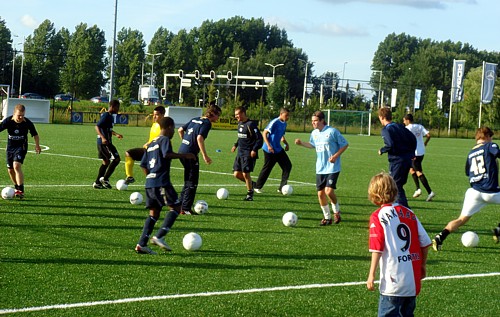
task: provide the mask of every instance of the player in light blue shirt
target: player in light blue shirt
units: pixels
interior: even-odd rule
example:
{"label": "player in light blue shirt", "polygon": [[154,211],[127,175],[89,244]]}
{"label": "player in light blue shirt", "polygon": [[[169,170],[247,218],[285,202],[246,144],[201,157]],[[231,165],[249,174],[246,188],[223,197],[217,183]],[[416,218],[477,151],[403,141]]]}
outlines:
{"label": "player in light blue shirt", "polygon": [[348,148],[348,143],[341,133],[336,129],[327,125],[325,121],[324,113],[320,111],[316,111],[312,116],[312,125],[314,129],[311,134],[309,142],[304,142],[299,139],[295,139],[295,144],[303,146],[307,148],[315,148],[317,153],[316,168],[316,186],[318,193],[318,198],[324,217],[319,224],[323,226],[332,224],[332,219],[330,209],[328,204],[328,200],[330,201],[334,215],[334,223],[338,224],[341,220],[340,211],[340,207],[335,193],[336,185],[341,168],[340,156]]}

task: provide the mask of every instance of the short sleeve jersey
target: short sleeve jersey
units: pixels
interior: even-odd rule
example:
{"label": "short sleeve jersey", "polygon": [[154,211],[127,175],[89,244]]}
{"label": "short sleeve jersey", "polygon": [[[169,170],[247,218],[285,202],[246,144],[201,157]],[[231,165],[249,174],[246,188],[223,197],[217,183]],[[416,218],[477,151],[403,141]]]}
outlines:
{"label": "short sleeve jersey", "polygon": [[[103,135],[107,140],[109,144],[112,144],[112,135],[114,123],[114,115],[109,113],[110,112],[106,112],[101,115],[99,122],[96,125],[100,130]],[[97,142],[98,144],[102,144],[102,140],[100,136],[98,134],[97,138]]]}
{"label": "short sleeve jersey", "polygon": [[150,130],[148,143],[150,143],[156,138],[161,135],[160,134],[161,129],[159,123],[155,122],[156,123],[153,123]]}
{"label": "short sleeve jersey", "polygon": [[[287,123],[286,121],[281,121],[278,117],[270,121],[263,132],[265,133],[269,132],[268,139],[270,143],[274,150],[274,153],[280,153],[283,149],[281,145],[281,139],[285,134]],[[269,154],[269,149],[266,143],[264,142],[262,147],[263,151],[268,152]]]}
{"label": "short sleeve jersey", "polygon": [[316,165],[316,174],[329,174],[341,172],[341,157],[338,157],[335,163],[331,163],[328,161],[330,156],[334,155],[339,149],[349,144],[347,141],[339,131],[331,126],[325,125],[321,131],[318,129],[313,130],[311,134],[309,143],[315,147],[317,156]]}
{"label": "short sleeve jersey", "polygon": [[421,248],[430,246],[431,241],[424,228],[416,216],[410,209],[398,204],[388,204],[382,206],[371,215],[369,225],[369,251],[383,253],[380,262],[380,294],[390,296],[418,296],[421,286],[421,279],[422,257]]}
{"label": "short sleeve jersey", "polygon": [[466,161],[465,172],[469,179],[471,187],[481,192],[488,193],[493,193],[500,192],[500,189],[498,183],[498,166],[496,160],[500,156],[500,152],[497,144],[492,142],[488,142],[486,143],[479,143],[470,151]]}
{"label": "short sleeve jersey", "polygon": [[13,116],[9,116],[3,120],[0,126],[0,132],[7,129],[8,137],[7,150],[17,148],[22,148],[26,150],[28,146],[28,142],[27,137],[29,131],[32,137],[38,135],[37,131],[33,123],[28,118],[24,118],[23,122],[17,123],[13,118]]}
{"label": "short sleeve jersey", "polygon": [[407,125],[406,128],[413,133],[416,138],[416,142],[417,140],[415,155],[418,156],[423,156],[425,153],[425,146],[423,137],[427,135],[429,131],[425,129],[425,127],[419,124],[412,123],[412,124]]}
{"label": "short sleeve jersey", "polygon": [[146,188],[164,187],[170,184],[170,170],[171,160],[165,157],[168,153],[172,153],[172,146],[169,138],[165,136],[160,136],[155,139],[149,144],[141,161],[141,166],[147,170],[145,189]]}
{"label": "short sleeve jersey", "polygon": [[238,148],[238,156],[250,156],[250,151],[258,151],[262,146],[262,136],[255,122],[251,120],[247,120],[246,122],[238,122],[238,142],[237,140]]}
{"label": "short sleeve jersey", "polygon": [[207,138],[212,125],[208,118],[201,117],[197,117],[192,119],[181,127],[184,131],[184,135],[181,144],[179,148],[179,153],[192,153],[196,155],[200,152],[197,138],[200,134],[205,140]]}

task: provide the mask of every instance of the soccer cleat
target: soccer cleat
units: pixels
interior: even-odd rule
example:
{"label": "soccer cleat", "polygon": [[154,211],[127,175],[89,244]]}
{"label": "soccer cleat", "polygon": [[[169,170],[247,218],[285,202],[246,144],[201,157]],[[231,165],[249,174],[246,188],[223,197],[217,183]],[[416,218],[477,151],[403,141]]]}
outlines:
{"label": "soccer cleat", "polygon": [[421,189],[419,188],[414,192],[413,197],[414,198],[415,198],[419,197],[422,193]]}
{"label": "soccer cleat", "polygon": [[107,189],[112,189],[112,187],[108,180],[105,180],[104,177],[101,177],[99,180],[103,187]]}
{"label": "soccer cleat", "polygon": [[159,247],[166,251],[172,251],[171,247],[166,243],[164,237],[160,238],[158,238],[155,236],[154,235],[151,239],[151,243],[158,246]]}
{"label": "soccer cleat", "polygon": [[435,194],[432,190],[431,192],[426,199],[427,202],[432,201],[432,200],[435,196]]}
{"label": "soccer cleat", "polygon": [[327,219],[323,218],[320,223],[320,226],[325,226],[332,225],[332,219]]}
{"label": "soccer cleat", "polygon": [[337,224],[341,222],[341,216],[340,211],[336,213],[334,213],[334,218],[333,220],[334,224]]}
{"label": "soccer cleat", "polygon": [[436,235],[434,239],[432,241],[432,246],[435,251],[441,251],[442,249],[442,243],[441,239],[439,235]]}
{"label": "soccer cleat", "polygon": [[135,182],[135,181],[134,177],[127,177],[125,181],[125,185],[126,183],[127,185]]}
{"label": "soccer cleat", "polygon": [[277,189],[277,193],[283,194],[282,193],[282,192],[280,188]]}
{"label": "soccer cleat", "polygon": [[93,188],[96,189],[104,189],[104,186],[100,183],[94,182],[93,184]]}
{"label": "soccer cleat", "polygon": [[135,248],[135,251],[140,254],[145,254],[156,255],[157,253],[149,248],[150,247],[144,246],[140,246],[138,243]]}
{"label": "soccer cleat", "polygon": [[242,200],[247,201],[253,201],[253,195],[251,194],[247,194],[245,198]]}
{"label": "soccer cleat", "polygon": [[499,243],[500,239],[500,225],[499,223],[499,227],[493,229],[492,231],[493,235],[493,240],[496,242],[494,243]]}
{"label": "soccer cleat", "polygon": [[15,190],[14,196],[20,198],[18,199],[23,199],[24,197],[24,192],[20,190]]}
{"label": "soccer cleat", "polygon": [[254,188],[254,192],[258,193],[259,194],[263,193],[263,190],[262,189]]}

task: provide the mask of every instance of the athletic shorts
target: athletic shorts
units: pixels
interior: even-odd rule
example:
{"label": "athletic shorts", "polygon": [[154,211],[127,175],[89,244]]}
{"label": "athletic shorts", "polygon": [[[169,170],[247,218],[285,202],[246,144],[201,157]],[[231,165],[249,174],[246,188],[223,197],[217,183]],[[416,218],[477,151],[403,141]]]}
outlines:
{"label": "athletic shorts", "polygon": [[12,149],[7,149],[6,154],[6,158],[7,168],[9,169],[13,169],[13,163],[16,162],[23,164],[25,158],[27,153],[27,150],[20,147]]}
{"label": "athletic shorts", "polygon": [[237,171],[245,173],[248,173],[253,172],[256,161],[257,160],[249,156],[240,157],[242,156],[237,155],[234,162],[233,167],[233,171]]}
{"label": "athletic shorts", "polygon": [[146,209],[160,209],[164,206],[176,207],[180,206],[181,202],[179,201],[177,193],[171,183],[163,187],[146,188]]}
{"label": "athletic shorts", "polygon": [[116,148],[113,144],[97,144],[98,156],[98,158],[105,160],[109,160],[120,159],[120,156]]}
{"label": "athletic shorts", "polygon": [[416,156],[414,160],[412,160],[412,167],[414,171],[422,172],[422,162],[424,158],[424,155],[420,156]]}
{"label": "athletic shorts", "polygon": [[316,174],[316,187],[317,191],[321,191],[322,190],[326,187],[330,187],[331,188],[336,189],[336,186],[337,182],[340,172],[336,172],[338,173],[326,174]]}
{"label": "athletic shorts", "polygon": [[484,193],[477,190],[473,188],[469,188],[466,192],[465,195],[462,210],[460,216],[467,216],[469,217],[480,211],[483,207],[489,204],[500,204],[500,192],[494,193]]}
{"label": "athletic shorts", "polygon": [[129,155],[134,161],[141,161],[143,156],[146,151],[146,149],[144,148],[133,148],[126,151]]}

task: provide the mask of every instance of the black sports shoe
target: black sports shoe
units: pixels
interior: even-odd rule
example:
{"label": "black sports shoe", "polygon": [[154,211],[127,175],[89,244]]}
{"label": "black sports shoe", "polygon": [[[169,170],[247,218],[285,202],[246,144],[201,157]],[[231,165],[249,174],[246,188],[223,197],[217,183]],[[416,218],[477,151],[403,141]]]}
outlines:
{"label": "black sports shoe", "polygon": [[245,198],[242,200],[247,201],[253,201],[253,194],[251,195],[252,194],[247,194]]}
{"label": "black sports shoe", "polygon": [[500,232],[499,228],[500,228],[500,224],[499,223],[499,227],[495,228],[492,230],[493,236],[493,240],[496,242],[494,243],[499,243],[500,239]]}
{"label": "black sports shoe", "polygon": [[126,183],[127,185],[135,182],[135,181],[134,177],[127,177],[125,181],[125,185]]}
{"label": "black sports shoe", "polygon": [[432,241],[432,246],[435,251],[441,251],[443,242],[441,241],[441,237],[438,235],[436,235],[434,239]]}
{"label": "black sports shoe", "polygon": [[93,188],[96,189],[105,189],[103,185],[100,183],[94,182],[93,184]]}
{"label": "black sports shoe", "polygon": [[112,189],[112,187],[108,180],[105,180],[104,177],[101,177],[99,180],[103,187],[107,189]]}

